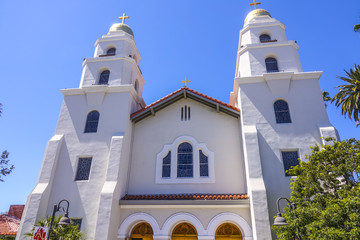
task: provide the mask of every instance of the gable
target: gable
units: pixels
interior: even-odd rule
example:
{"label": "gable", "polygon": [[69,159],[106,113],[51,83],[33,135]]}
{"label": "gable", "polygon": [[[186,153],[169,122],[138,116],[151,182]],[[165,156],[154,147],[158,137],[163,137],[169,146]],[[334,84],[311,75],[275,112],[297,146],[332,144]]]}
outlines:
{"label": "gable", "polygon": [[188,98],[203,104],[214,109],[218,112],[225,113],[235,118],[239,118],[239,109],[231,105],[225,103],[201,93],[186,87],[180,89],[151,104],[140,110],[130,115],[133,122],[137,122],[147,117],[156,115],[155,113],[165,108],[182,99],[186,99]]}
{"label": "gable", "polygon": [[[182,192],[189,193],[231,193],[246,192],[246,188],[244,166],[241,150],[240,123],[238,119],[192,99],[188,98],[184,98],[173,103],[155,114],[133,124],[133,135],[128,194],[149,194],[166,193],[168,194]],[[179,145],[184,142],[189,142],[193,148],[193,175],[189,178],[179,178],[177,175],[176,166],[178,157],[177,152]],[[198,164],[199,156],[199,149],[208,157],[209,163],[209,175],[205,177],[199,176],[199,168]],[[161,180],[162,160],[169,152],[171,150],[171,176]],[[191,116],[189,120],[181,120],[181,109],[185,107],[190,108]]]}

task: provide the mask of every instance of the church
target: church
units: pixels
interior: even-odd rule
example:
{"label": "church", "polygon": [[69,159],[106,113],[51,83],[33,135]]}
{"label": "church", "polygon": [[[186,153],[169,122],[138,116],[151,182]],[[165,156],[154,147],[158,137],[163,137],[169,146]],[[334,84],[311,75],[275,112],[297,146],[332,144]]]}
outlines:
{"label": "church", "polygon": [[55,133],[47,145],[38,181],[27,200],[17,239],[24,239],[24,234],[30,231],[37,221],[52,214],[53,206],[63,199],[69,200],[69,217],[76,221],[88,240],[229,240],[264,240],[275,239],[270,227],[276,214],[276,199],[281,196],[289,197],[291,176],[285,171],[305,159],[305,154],[310,154],[309,146],[323,143],[323,137],[337,137],[336,129],[329,122],[319,83],[322,71],[303,72],[296,42],[287,38],[284,24],[272,17],[267,10],[255,8],[248,14],[240,31],[234,80],[229,103],[225,103],[185,86],[148,105],[142,97],[145,81],[139,66],[141,56],[137,48],[132,29],[123,22],[128,16],[120,17],[122,23],[113,24],[107,33],[96,41],[94,55],[84,59],[79,88],[60,90],[64,97]]}

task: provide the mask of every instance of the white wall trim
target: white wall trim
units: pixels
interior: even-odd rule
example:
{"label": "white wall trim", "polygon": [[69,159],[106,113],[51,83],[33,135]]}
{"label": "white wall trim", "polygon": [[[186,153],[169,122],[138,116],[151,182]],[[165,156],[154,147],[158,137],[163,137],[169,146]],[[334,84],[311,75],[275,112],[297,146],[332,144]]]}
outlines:
{"label": "white wall trim", "polygon": [[[214,157],[214,153],[210,151],[204,143],[198,143],[194,137],[188,136],[181,136],[176,138],[172,144],[165,145],[160,153],[157,154],[156,165],[156,184],[167,184],[190,183],[214,183],[215,181]],[[179,145],[184,142],[187,142],[191,144],[193,148],[193,178],[177,178],[177,150]],[[209,177],[200,177],[199,151],[202,150],[204,154],[208,156]],[[170,150],[171,152],[171,169],[170,178],[162,178],[162,166],[163,158],[167,155]]]}
{"label": "white wall trim", "polygon": [[121,224],[118,231],[118,238],[124,239],[125,238],[129,236],[130,236],[131,230],[135,225],[141,222],[147,222],[152,228],[154,235],[160,235],[160,228],[155,218],[148,214],[144,213],[136,213],[127,217]]}
{"label": "white wall trim", "polygon": [[252,240],[253,238],[252,230],[249,224],[240,216],[236,214],[229,212],[225,212],[215,216],[209,223],[207,227],[206,234],[206,235],[211,236],[215,236],[216,231],[219,226],[224,223],[231,223],[235,225],[239,228],[242,233],[244,239],[247,240]]}

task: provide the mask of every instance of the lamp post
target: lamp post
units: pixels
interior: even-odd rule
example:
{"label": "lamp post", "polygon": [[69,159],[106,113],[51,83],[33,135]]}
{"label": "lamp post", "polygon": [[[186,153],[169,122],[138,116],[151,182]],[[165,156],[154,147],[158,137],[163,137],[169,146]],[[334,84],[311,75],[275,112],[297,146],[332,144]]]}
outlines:
{"label": "lamp post", "polygon": [[[52,216],[51,219],[48,233],[47,238],[46,240],[49,240],[53,223],[55,216],[56,212],[60,211],[60,206],[62,202],[66,202],[67,204],[67,205],[66,209],[65,214],[60,220],[58,224],[61,225],[70,225],[70,220],[68,216],[69,202],[68,200],[64,199],[63,199],[56,205],[55,203],[53,210]],[[64,207],[63,210],[65,210]]]}
{"label": "lamp post", "polygon": [[[277,216],[274,220],[273,226],[283,226],[287,225],[287,223],[284,217],[283,218],[281,214],[279,202],[283,199],[287,201],[289,205],[291,212],[293,209],[294,211],[296,207],[295,204],[290,202],[290,200],[284,197],[279,197],[277,200]],[[299,232],[299,228],[300,227],[296,226],[297,234],[299,240],[301,240],[301,237]]]}

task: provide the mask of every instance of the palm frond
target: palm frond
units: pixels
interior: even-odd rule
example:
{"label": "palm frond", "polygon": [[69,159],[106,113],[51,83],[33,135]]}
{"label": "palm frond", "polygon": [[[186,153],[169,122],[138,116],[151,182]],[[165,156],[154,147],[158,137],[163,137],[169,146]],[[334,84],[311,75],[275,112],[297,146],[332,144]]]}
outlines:
{"label": "palm frond", "polygon": [[341,107],[341,111],[342,115],[347,116],[351,119],[353,119],[357,122],[357,126],[359,126],[360,114],[360,66],[355,64],[354,68],[349,71],[344,70],[347,77],[336,76],[343,81],[347,82],[348,84],[341,85],[337,86],[339,91],[330,102],[335,102],[335,107]]}
{"label": "palm frond", "polygon": [[357,31],[355,32],[360,31],[360,24],[356,24],[354,27],[354,31]]}

